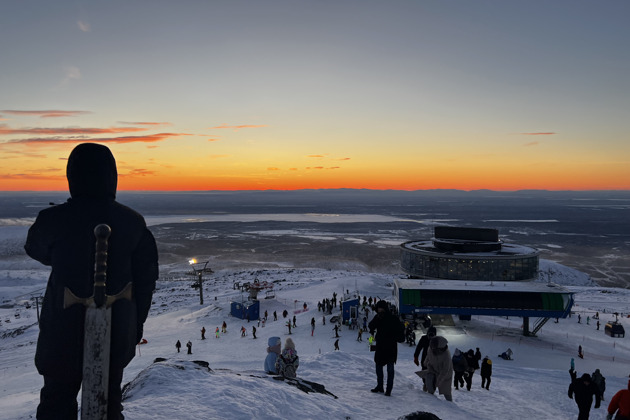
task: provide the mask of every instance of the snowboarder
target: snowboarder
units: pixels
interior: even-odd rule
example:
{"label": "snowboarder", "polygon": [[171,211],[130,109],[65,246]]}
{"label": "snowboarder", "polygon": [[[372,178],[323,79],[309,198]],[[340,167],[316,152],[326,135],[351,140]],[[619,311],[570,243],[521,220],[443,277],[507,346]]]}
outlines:
{"label": "snowboarder", "polygon": [[205,340],[205,334],[206,330],[205,327],[202,327],[201,332],[201,339],[204,340]]}
{"label": "snowboarder", "polygon": [[482,360],[480,373],[481,375],[481,387],[488,390],[491,382],[492,368],[492,362],[487,356]]}
{"label": "snowboarder", "polygon": [[192,354],[192,345],[191,341],[188,341],[186,345],[188,350],[187,353],[188,354]]}
{"label": "snowboarder", "polygon": [[276,361],[276,370],[279,375],[289,378],[296,378],[296,371],[299,366],[299,358],[293,341],[289,336],[285,341],[285,346],[281,353],[278,357]]}
{"label": "snowboarder", "polygon": [[[377,313],[367,327],[372,335],[376,330],[376,346],[374,359],[376,367],[377,385],[370,391],[375,392],[385,392],[385,396],[390,396],[393,387],[395,371],[394,366],[397,360],[397,348],[398,342],[404,342],[404,326],[397,317],[392,314],[386,301],[380,300],[376,305]],[[387,376],[386,389],[383,388],[384,380],[384,372],[383,372],[385,365],[387,368]]]}
{"label": "snowboarder", "polygon": [[180,352],[181,347],[181,343],[178,339],[175,345],[176,348],[178,353]]}
{"label": "snowboarder", "polygon": [[154,237],[140,214],[116,201],[118,175],[114,156],[106,146],[94,143],[83,143],[76,146],[68,156],[66,172],[71,198],[64,203],[41,210],[28,232],[24,249],[31,258],[52,267],[41,310],[35,362],[38,372],[44,377],[37,414],[38,419],[76,417],[78,409],[77,397],[83,377],[84,317],[85,311],[76,306],[63,310],[64,287],[77,295],[87,297],[93,293],[95,226],[106,223],[111,229],[107,262],[107,292],[117,294],[131,281],[133,289],[132,300],[119,299],[112,308],[111,341],[108,400],[108,413],[112,416],[120,415],[122,394],[120,385],[123,377],[123,371],[136,354],[136,346],[142,337],[143,326],[148,314],[158,274],[158,253]]}
{"label": "snowboarder", "polygon": [[607,411],[608,413],[606,419],[611,420],[613,419],[613,414],[617,413],[614,420],[619,420],[630,419],[630,380],[629,378],[627,389],[623,389],[617,392],[612,398],[609,404]]}
{"label": "snowboarder", "polygon": [[596,385],[593,383],[589,374],[585,373],[580,378],[573,381],[569,386],[568,393],[569,398],[573,399],[575,394],[575,401],[578,406],[579,411],[578,420],[588,420],[591,407],[593,400],[593,396],[595,396],[595,407],[596,409],[600,407],[600,397]]}
{"label": "snowboarder", "polygon": [[264,366],[265,372],[271,374],[277,374],[276,367],[276,361],[278,356],[281,352],[281,341],[280,337],[275,337],[275,336],[268,339],[267,355],[265,359]]}

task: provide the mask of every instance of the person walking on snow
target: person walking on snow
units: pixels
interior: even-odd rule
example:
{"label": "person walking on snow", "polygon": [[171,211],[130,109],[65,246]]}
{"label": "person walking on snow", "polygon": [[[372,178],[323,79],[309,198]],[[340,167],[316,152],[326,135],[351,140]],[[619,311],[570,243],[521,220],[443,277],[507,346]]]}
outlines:
{"label": "person walking on snow", "polygon": [[205,334],[206,330],[205,327],[202,327],[201,332],[201,339],[204,340],[205,340]]}
{"label": "person walking on snow", "polygon": [[315,323],[315,319],[316,318],[312,317],[311,322],[311,336],[315,335],[314,334],[315,326],[316,321]]}
{"label": "person walking on snow", "polygon": [[435,336],[430,341],[429,346],[429,350],[425,359],[426,369],[419,372],[418,375],[421,376],[427,387],[427,392],[433,395],[437,388],[439,394],[443,395],[447,401],[452,401],[452,394],[451,383],[453,380],[453,371],[452,358],[448,346],[448,341],[443,336]]}
{"label": "person walking on snow", "polygon": [[339,339],[337,339],[334,343],[334,350],[336,351],[340,350],[339,345]]}
{"label": "person walking on snow", "polygon": [[192,354],[192,345],[191,341],[188,341],[186,345],[188,350],[187,353],[188,354]]}
{"label": "person walking on snow", "polygon": [[575,394],[575,401],[579,408],[578,420],[588,420],[593,399],[595,395],[595,407],[596,409],[600,407],[600,399],[599,392],[595,384],[593,383],[589,374],[585,373],[580,378],[573,381],[571,383],[568,390],[568,394],[569,398],[573,399]]}
{"label": "person walking on snow", "polygon": [[608,420],[612,420],[615,413],[617,413],[613,420],[626,420],[630,419],[630,380],[629,378],[627,389],[623,389],[617,392],[612,398],[609,404],[607,411],[608,413],[606,419]]}
{"label": "person walking on snow", "polygon": [[604,398],[604,394],[606,386],[605,378],[601,373],[599,369],[596,369],[591,376],[592,377],[592,381],[596,386],[599,392],[600,398],[603,402]]}
{"label": "person walking on snow", "polygon": [[181,347],[181,343],[178,339],[175,345],[176,348],[178,353],[180,352]]}
{"label": "person walking on snow", "polygon": [[492,368],[492,362],[487,356],[482,360],[480,373],[481,375],[481,387],[488,390],[491,382]]}
{"label": "person walking on snow", "polygon": [[[404,326],[397,317],[392,314],[386,301],[381,300],[376,303],[377,313],[367,327],[372,335],[376,330],[376,346],[374,359],[376,367],[377,385],[370,391],[375,392],[385,392],[385,396],[390,396],[393,386],[395,373],[394,366],[397,360],[397,348],[398,342],[404,342]],[[384,372],[383,372],[385,365],[387,368],[387,376],[386,389],[383,388],[384,382]]]}
{"label": "person walking on snow", "polygon": [[220,332],[219,327],[216,327],[215,332],[215,338],[218,338],[216,339],[220,338]]}
{"label": "person walking on snow", "polygon": [[463,353],[457,348],[456,348],[453,355],[452,360],[453,369],[454,373],[454,380],[453,384],[455,389],[458,390],[459,388],[464,386],[464,375],[468,367],[468,365]]}

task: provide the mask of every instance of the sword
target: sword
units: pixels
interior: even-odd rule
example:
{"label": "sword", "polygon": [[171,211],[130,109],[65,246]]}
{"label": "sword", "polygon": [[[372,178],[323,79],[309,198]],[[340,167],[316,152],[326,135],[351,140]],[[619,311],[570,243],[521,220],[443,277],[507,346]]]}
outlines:
{"label": "sword", "polygon": [[111,332],[111,305],[118,299],[132,299],[132,284],[128,283],[121,292],[112,296],[106,295],[106,278],[108,247],[108,240],[112,230],[107,224],[99,224],[94,230],[96,241],[93,296],[86,298],[80,298],[73,294],[67,287],[64,291],[64,309],[77,303],[87,307],[84,324],[84,342],[82,388],[81,420],[107,420],[107,415]]}

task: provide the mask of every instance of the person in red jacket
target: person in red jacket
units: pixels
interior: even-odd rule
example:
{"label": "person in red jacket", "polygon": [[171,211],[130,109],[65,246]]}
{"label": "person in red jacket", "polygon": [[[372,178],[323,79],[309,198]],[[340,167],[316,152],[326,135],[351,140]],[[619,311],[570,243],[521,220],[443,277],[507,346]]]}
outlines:
{"label": "person in red jacket", "polygon": [[618,391],[613,397],[610,402],[608,407],[608,411],[607,420],[613,420],[613,414],[617,413],[614,419],[617,420],[630,420],[630,378],[628,384],[628,388]]}

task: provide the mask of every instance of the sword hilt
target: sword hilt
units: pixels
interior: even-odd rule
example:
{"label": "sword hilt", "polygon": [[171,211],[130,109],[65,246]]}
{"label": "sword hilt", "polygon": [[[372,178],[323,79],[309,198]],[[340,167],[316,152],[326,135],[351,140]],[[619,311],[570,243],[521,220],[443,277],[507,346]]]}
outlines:
{"label": "sword hilt", "polygon": [[96,238],[95,255],[94,278],[94,283],[93,294],[95,306],[100,307],[106,303],[106,278],[108,249],[108,240],[111,234],[111,228],[106,224],[100,224],[95,227],[94,232]]}

